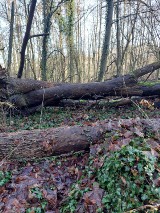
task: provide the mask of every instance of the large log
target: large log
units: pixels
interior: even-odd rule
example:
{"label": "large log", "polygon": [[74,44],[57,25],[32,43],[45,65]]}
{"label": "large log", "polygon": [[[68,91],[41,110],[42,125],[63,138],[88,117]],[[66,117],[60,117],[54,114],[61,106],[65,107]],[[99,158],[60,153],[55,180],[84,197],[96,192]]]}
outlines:
{"label": "large log", "polygon": [[125,76],[120,77],[104,82],[93,82],[89,83],[67,84],[63,84],[59,86],[32,91],[25,94],[20,94],[11,96],[9,99],[10,102],[15,104],[15,106],[20,107],[31,107],[40,105],[43,102],[45,106],[46,105],[57,105],[57,102],[63,99],[93,99],[97,95],[103,96],[104,97],[110,95],[114,95],[117,93],[121,94],[121,89],[122,89],[126,86],[134,86],[137,82],[133,75],[127,75]]}
{"label": "large log", "polygon": [[[0,89],[6,89],[7,86],[7,89],[6,94],[7,92],[9,96],[11,96],[15,94],[23,94],[36,90],[53,87],[62,85],[59,83],[55,83],[43,81],[31,79],[22,79],[10,77],[7,75],[7,71],[3,68],[4,69],[0,69]],[[1,92],[0,94],[0,100],[1,98]]]}
{"label": "large log", "polygon": [[156,84],[149,86],[139,86],[140,90],[144,91],[143,92],[142,95],[145,96],[159,95],[160,97],[160,83],[156,83]]}
{"label": "large log", "polygon": [[[153,131],[158,133],[160,129],[160,119],[123,119],[125,120],[111,121],[106,120],[94,123],[90,126],[77,126],[79,125],[71,126],[67,126],[56,128],[51,128],[43,130],[38,129],[29,131],[27,130],[18,132],[10,133],[0,133],[0,159],[8,159],[25,160],[23,159],[30,160],[36,158],[40,158],[49,156],[54,155],[58,155],[75,151],[85,150],[89,148],[91,144],[100,143],[104,141],[104,137],[106,132],[111,132],[115,130],[121,130],[122,128],[126,129],[131,128],[133,132],[136,125],[141,128],[147,130],[147,126],[149,127],[149,131],[153,130]],[[156,137],[159,138],[159,135]]]}
{"label": "large log", "polygon": [[[102,99],[106,97],[107,96],[119,96],[124,97],[139,96],[143,97],[144,96],[151,96],[156,95],[160,96],[160,85],[159,83],[151,86],[143,86],[123,87],[121,83],[118,78],[115,79],[110,81],[104,82],[99,83],[99,82],[84,84],[66,84],[59,86],[43,89],[37,90],[24,94],[20,94],[11,96],[8,100],[16,106],[16,107],[23,108],[25,114],[28,110],[28,114],[34,112],[37,108],[41,108],[43,102],[43,106],[55,106],[59,105],[60,101],[64,99],[75,99],[73,100],[87,99],[96,100],[101,98]],[[133,86],[134,82],[131,77],[130,81],[130,83],[128,79],[128,84],[132,84]],[[118,79],[118,83],[114,83],[117,81]],[[28,108],[27,110],[25,109]]]}
{"label": "large log", "polygon": [[139,69],[134,71],[132,75],[127,75],[116,78],[103,82],[98,82],[71,84],[55,84],[47,82],[28,79],[15,79],[10,77],[6,77],[5,73],[0,70],[0,101],[2,101],[6,98],[10,103],[14,104],[16,108],[22,109],[24,110],[28,108],[32,108],[37,107],[43,104],[43,106],[53,106],[58,104],[63,99],[96,99],[97,95],[103,97],[112,95],[112,96],[116,95],[123,96],[132,96],[139,95],[137,96],[150,95],[158,95],[159,93],[160,83],[153,87],[147,87],[137,86],[137,78],[160,68],[160,61],[151,64]]}
{"label": "large log", "polygon": [[137,78],[141,77],[149,73],[152,73],[156,70],[160,68],[160,61],[158,61],[153,63],[152,63],[141,68],[137,69],[133,71],[134,76]]}

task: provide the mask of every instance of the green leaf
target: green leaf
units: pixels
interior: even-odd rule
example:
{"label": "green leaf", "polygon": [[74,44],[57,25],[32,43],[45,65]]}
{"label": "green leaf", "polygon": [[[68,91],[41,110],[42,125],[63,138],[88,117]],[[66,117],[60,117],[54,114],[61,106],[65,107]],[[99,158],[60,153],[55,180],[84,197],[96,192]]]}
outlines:
{"label": "green leaf", "polygon": [[148,199],[148,195],[144,194],[141,196],[141,198],[143,201]]}

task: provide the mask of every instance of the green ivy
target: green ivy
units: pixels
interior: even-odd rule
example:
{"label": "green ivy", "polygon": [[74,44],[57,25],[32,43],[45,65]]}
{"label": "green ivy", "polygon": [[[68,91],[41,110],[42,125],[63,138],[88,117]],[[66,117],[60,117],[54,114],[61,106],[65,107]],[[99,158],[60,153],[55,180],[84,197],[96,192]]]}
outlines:
{"label": "green ivy", "polygon": [[97,174],[97,178],[100,185],[106,192],[104,196],[102,201],[107,212],[121,212],[135,208],[145,204],[145,203],[149,203],[160,197],[160,191],[158,192],[153,183],[153,176],[155,169],[154,165],[155,161],[154,157],[149,157],[143,154],[143,152],[131,146],[124,146],[121,150],[114,153],[110,158],[106,158],[102,167],[98,170]]}
{"label": "green ivy", "polygon": [[39,199],[43,199],[42,193],[38,187],[33,188],[31,189],[31,193],[35,195],[35,197],[37,197]]}
{"label": "green ivy", "polygon": [[35,207],[29,208],[26,210],[26,213],[32,213],[30,212],[41,213],[45,213],[45,209],[48,203],[43,197],[41,190],[37,187],[35,187],[31,189],[31,193],[34,194],[35,197],[39,199],[40,206],[39,207]]}
{"label": "green ivy", "polygon": [[0,171],[0,186],[2,186],[6,184],[6,183],[10,181],[12,176],[11,177],[11,172],[4,172]]}
{"label": "green ivy", "polygon": [[71,190],[69,194],[68,198],[62,207],[61,206],[60,212],[63,213],[74,213],[76,210],[78,202],[83,196],[84,193],[90,191],[90,189],[88,187],[84,189],[80,189],[79,186],[79,184],[73,184],[71,188]]}

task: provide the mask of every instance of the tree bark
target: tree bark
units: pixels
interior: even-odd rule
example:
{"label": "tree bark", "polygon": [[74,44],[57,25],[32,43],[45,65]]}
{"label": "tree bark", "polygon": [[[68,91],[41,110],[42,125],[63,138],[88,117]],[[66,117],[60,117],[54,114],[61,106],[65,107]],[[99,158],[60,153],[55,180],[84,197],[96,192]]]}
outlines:
{"label": "tree bark", "polygon": [[96,101],[98,100],[85,100],[81,101],[69,99],[65,100],[62,100],[59,105],[62,106],[75,107],[86,106],[87,109],[90,109],[94,107],[100,108],[107,107],[105,108],[110,107],[116,107],[125,105],[132,104],[132,100],[128,98],[121,98],[123,99],[112,100],[112,99],[110,100],[106,99],[100,100]]}
{"label": "tree bark", "polygon": [[95,99],[93,98],[97,95],[101,95],[103,97],[111,95],[115,95],[116,93],[120,93],[121,89],[126,86],[132,86],[136,84],[136,81],[134,77],[130,75],[126,75],[126,76],[121,77],[105,82],[97,82],[78,84],[63,84],[60,86],[50,87],[52,88],[41,89],[29,92],[25,94],[18,94],[14,95],[9,98],[9,101],[19,108],[24,107],[31,107],[40,105],[43,102],[45,106],[49,105],[53,105],[59,101],[63,99],[69,98],[74,99]]}
{"label": "tree bark", "polygon": [[121,40],[120,25],[120,19],[119,21],[120,13],[120,0],[117,0],[116,7],[116,36],[117,48],[116,46],[117,50],[117,58],[116,62],[117,70],[117,76],[120,76],[121,74],[121,63],[122,59],[121,48]]}
{"label": "tree bark", "polygon": [[20,78],[22,77],[23,71],[25,60],[25,52],[29,38],[30,38],[30,32],[32,24],[32,22],[33,18],[36,5],[37,1],[38,0],[32,0],[31,3],[29,14],[28,20],[26,28],[26,31],[24,37],[22,46],[21,51],[21,59],[19,68],[18,72],[17,77]]}
{"label": "tree bark", "polygon": [[[9,101],[17,107],[21,108],[28,107],[33,107],[41,105],[43,101],[43,106],[57,106],[61,100],[66,99],[71,99],[78,100],[82,99],[86,100],[90,99],[95,100],[102,98],[101,99],[105,98],[107,96],[119,96],[123,97],[140,96],[145,96],[160,95],[160,84],[156,84],[152,86],[144,86],[124,87],[123,89],[123,84],[118,79],[115,79],[114,81],[97,83],[99,82],[94,83],[84,84],[62,84],[61,86],[57,86],[49,88],[32,91],[22,95],[21,94],[15,95],[10,96]],[[128,84],[133,84],[133,79],[128,79]],[[117,84],[116,80],[118,80]]]}
{"label": "tree bark", "polygon": [[12,59],[12,53],[13,39],[13,33],[14,19],[14,12],[15,14],[14,7],[14,2],[13,0],[11,7],[11,16],[10,27],[9,42],[8,58],[8,63],[7,68],[9,76],[10,74],[11,65]]}
{"label": "tree bark", "polygon": [[110,121],[106,120],[99,122],[94,123],[90,126],[77,126],[79,125],[71,126],[66,126],[57,128],[53,128],[42,130],[39,129],[30,131],[26,130],[18,132],[10,133],[0,133],[0,160],[4,159],[29,160],[36,158],[40,158],[49,156],[54,155],[58,155],[68,153],[73,151],[88,150],[91,144],[101,143],[104,141],[104,137],[106,132],[110,132],[119,128],[124,128],[127,124],[127,128],[136,125],[146,128],[146,125],[151,129],[157,133],[160,129],[160,119],[133,119],[127,120],[123,119],[118,121]]}
{"label": "tree bark", "polygon": [[158,62],[155,62],[151,64],[145,66],[141,68],[137,69],[134,71],[133,72],[134,76],[137,78],[141,77],[149,73],[152,73],[156,70],[160,68],[160,61],[156,61]]}
{"label": "tree bark", "polygon": [[73,84],[66,83],[56,84],[43,81],[39,81],[28,79],[17,79],[11,78],[6,75],[5,70],[0,70],[0,101],[7,100],[11,103],[15,105],[15,107],[23,110],[31,107],[35,107],[43,104],[43,106],[52,106],[56,105],[63,99],[72,99],[76,100],[83,99],[92,99],[97,100],[97,97],[105,98],[107,96],[122,96],[124,97],[129,96],[133,96],[137,95],[139,96],[160,95],[160,83],[150,86],[141,86],[137,85],[137,77],[143,76],[145,74],[152,72],[160,67],[160,61],[151,64],[139,69],[135,70],[132,75],[127,75],[116,78],[103,82],[97,82]]}
{"label": "tree bark", "polygon": [[106,15],[105,32],[104,40],[103,45],[102,54],[101,58],[100,69],[98,77],[98,81],[102,81],[106,70],[107,60],[107,59],[109,52],[110,39],[111,33],[112,22],[113,10],[113,0],[106,0],[107,4],[107,10]]}
{"label": "tree bark", "polygon": [[[48,36],[46,35],[44,37],[43,35],[42,46],[42,51],[41,68],[41,79],[45,81],[47,80],[47,65],[48,49]],[[43,29],[44,34],[50,33],[48,32],[50,32],[51,22],[52,13],[48,11],[52,10],[51,9],[52,5],[50,5],[49,6],[49,1],[43,0],[42,2],[43,18],[43,27],[44,31]],[[52,4],[53,1],[51,1],[51,4]]]}

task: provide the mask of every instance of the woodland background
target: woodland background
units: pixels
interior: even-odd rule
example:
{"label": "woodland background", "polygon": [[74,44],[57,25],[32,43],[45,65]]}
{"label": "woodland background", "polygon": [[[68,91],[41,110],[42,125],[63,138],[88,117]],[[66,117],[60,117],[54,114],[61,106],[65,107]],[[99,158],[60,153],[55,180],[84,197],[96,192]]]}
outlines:
{"label": "woodland background", "polygon": [[[87,82],[105,79],[109,79],[111,76],[129,73],[138,68],[144,66],[160,59],[160,2],[157,0],[149,0],[143,1],[139,0],[133,1],[127,0],[121,1],[119,0],[115,1],[93,0],[89,2],[80,0],[65,0],[59,1],[47,0],[37,1],[30,34],[32,38],[29,39],[26,50],[24,72],[23,77],[45,80],[55,82]],[[20,62],[20,56],[21,48],[28,18],[29,10],[31,2],[28,0],[2,0],[0,3],[0,18],[1,22],[0,29],[0,61],[3,66],[8,69],[9,75],[16,78]],[[103,58],[101,58],[103,47],[105,47],[107,40],[110,43],[106,46],[107,66],[103,72],[104,76],[100,78],[99,70],[102,66]],[[110,20],[111,22],[111,33],[104,40],[104,35],[108,32],[107,19],[107,15],[110,10],[109,6],[109,2],[113,2],[113,15]],[[153,74],[157,79],[159,76],[159,70]],[[50,35],[34,36],[38,34],[48,34]]]}

